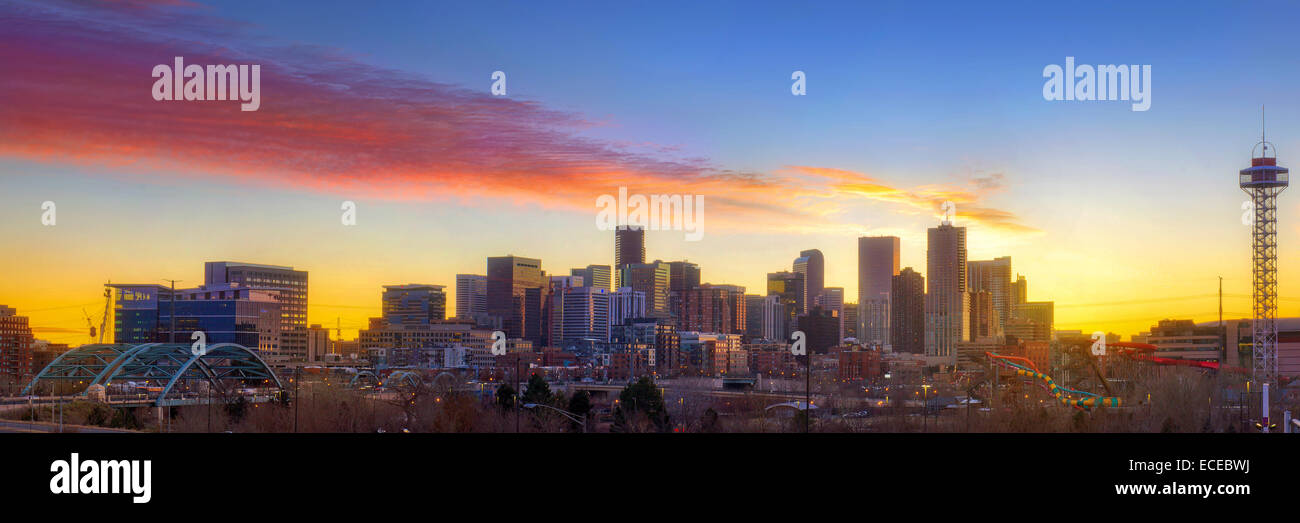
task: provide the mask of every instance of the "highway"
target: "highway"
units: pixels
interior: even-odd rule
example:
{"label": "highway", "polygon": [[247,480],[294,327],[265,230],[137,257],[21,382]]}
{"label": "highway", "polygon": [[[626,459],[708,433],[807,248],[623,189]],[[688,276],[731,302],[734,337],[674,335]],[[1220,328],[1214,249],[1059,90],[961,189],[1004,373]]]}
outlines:
{"label": "highway", "polygon": [[[0,420],[0,433],[58,433],[60,429],[58,423],[17,421],[7,420]],[[66,433],[131,433],[136,431],[109,428],[74,425],[64,425],[61,430]]]}

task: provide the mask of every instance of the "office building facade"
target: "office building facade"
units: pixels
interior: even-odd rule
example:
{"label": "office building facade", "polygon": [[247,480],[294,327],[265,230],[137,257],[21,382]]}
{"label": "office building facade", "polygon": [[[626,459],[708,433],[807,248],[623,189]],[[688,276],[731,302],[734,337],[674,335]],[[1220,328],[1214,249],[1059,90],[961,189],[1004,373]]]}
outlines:
{"label": "office building facade", "polygon": [[858,237],[858,302],[857,337],[861,342],[882,345],[890,343],[891,305],[892,278],[899,273],[901,245],[899,238],[892,236]]}
{"label": "office building facade", "polygon": [[303,270],[296,270],[292,267],[227,261],[205,263],[205,286],[235,285],[247,288],[274,290],[279,298],[282,318],[280,332],[280,354],[292,361],[302,361],[306,359],[307,351],[308,272]]}

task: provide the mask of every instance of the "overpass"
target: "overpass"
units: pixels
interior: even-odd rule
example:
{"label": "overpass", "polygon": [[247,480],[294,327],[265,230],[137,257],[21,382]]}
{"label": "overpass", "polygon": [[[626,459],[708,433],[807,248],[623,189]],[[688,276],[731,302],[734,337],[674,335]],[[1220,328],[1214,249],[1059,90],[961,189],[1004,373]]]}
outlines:
{"label": "overpass", "polygon": [[[143,344],[92,344],[80,346],[62,354],[40,371],[20,394],[27,396],[48,384],[53,393],[58,385],[76,391],[71,397],[86,397],[93,387],[100,386],[104,392],[102,400],[111,405],[163,407],[202,404],[212,397],[222,400],[243,396],[252,401],[265,401],[285,389],[274,372],[256,352],[238,344],[222,343],[207,346],[205,352],[194,354],[190,344],[147,343]],[[202,391],[196,391],[193,385],[206,384]]]}

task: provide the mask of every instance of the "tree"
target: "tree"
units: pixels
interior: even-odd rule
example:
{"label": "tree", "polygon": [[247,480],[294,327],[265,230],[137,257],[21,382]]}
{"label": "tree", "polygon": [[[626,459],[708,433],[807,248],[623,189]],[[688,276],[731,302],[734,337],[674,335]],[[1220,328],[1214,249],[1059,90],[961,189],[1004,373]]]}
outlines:
{"label": "tree", "polygon": [[515,402],[516,391],[508,384],[503,384],[496,390],[496,402],[502,409],[507,410],[513,409]]}
{"label": "tree", "polygon": [[[567,410],[584,420],[588,419],[589,414],[592,409],[589,393],[583,389],[574,394],[567,404]],[[577,430],[580,428],[578,424],[574,423],[572,429]]]}
{"label": "tree", "polygon": [[614,430],[621,432],[632,432],[640,430],[637,421],[642,418],[648,421],[651,427],[646,427],[661,432],[667,431],[669,426],[667,413],[660,390],[650,377],[642,377],[637,382],[630,384],[620,393],[618,406],[615,411]]}
{"label": "tree", "polygon": [[718,413],[711,407],[706,410],[701,418],[701,432],[708,433],[713,433],[720,432],[719,419]]}
{"label": "tree", "polygon": [[525,391],[523,395],[523,400],[525,404],[539,404],[550,405],[553,394],[546,380],[536,373],[533,373],[530,377]]}
{"label": "tree", "polygon": [[567,410],[582,417],[586,417],[592,408],[590,400],[590,396],[588,392],[584,390],[580,390],[574,394],[568,403]]}
{"label": "tree", "polygon": [[227,414],[233,423],[240,423],[249,410],[250,402],[241,394],[237,399],[224,405]]}

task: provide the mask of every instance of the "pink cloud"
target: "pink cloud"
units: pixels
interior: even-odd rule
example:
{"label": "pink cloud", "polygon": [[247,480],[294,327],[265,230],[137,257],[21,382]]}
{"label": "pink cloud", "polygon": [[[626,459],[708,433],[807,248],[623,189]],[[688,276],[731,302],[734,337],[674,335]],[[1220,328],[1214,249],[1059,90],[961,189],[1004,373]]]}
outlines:
{"label": "pink cloud", "polygon": [[[0,155],[57,163],[104,166],[165,177],[223,177],[235,183],[394,200],[455,200],[467,206],[490,199],[594,213],[595,197],[627,186],[632,193],[706,194],[711,226],[781,227],[834,214],[836,209],[810,200],[852,195],[914,207],[928,205],[941,197],[974,203],[978,196],[925,188],[902,190],[882,185],[857,172],[801,166],[794,176],[728,171],[701,159],[680,159],[675,149],[654,144],[605,142],[581,136],[593,123],[576,114],[554,110],[534,101],[504,98],[369,65],[333,49],[298,45],[274,45],[248,25],[212,16],[207,8],[184,1],[136,1],[95,3],[18,3],[0,13],[0,62],[7,66],[0,88]],[[262,103],[258,112],[240,112],[238,102],[160,102],[151,98],[152,67],[169,63],[179,55],[189,64],[260,64]],[[1016,224],[1014,216],[1001,210],[972,208],[972,216],[991,224]]]}

